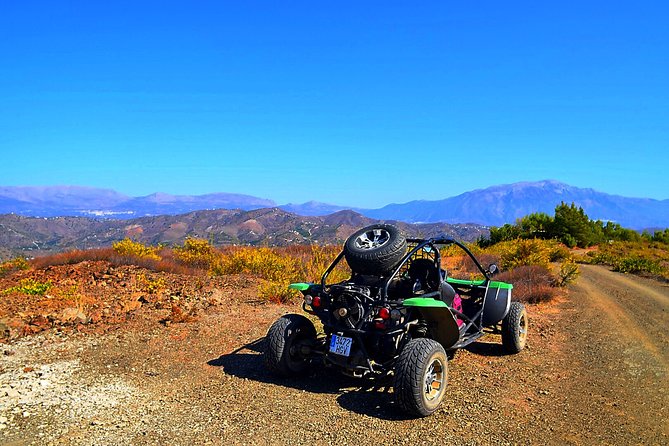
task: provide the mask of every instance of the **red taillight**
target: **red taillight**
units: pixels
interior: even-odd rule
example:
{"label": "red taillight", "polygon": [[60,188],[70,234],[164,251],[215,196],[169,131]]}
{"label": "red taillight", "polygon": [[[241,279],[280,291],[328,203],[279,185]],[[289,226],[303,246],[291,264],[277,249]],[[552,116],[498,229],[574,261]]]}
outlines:
{"label": "red taillight", "polygon": [[378,315],[381,319],[386,320],[390,318],[390,312],[388,308],[383,307],[379,309]]}
{"label": "red taillight", "polygon": [[319,296],[314,296],[312,302],[312,306],[316,308],[320,307],[321,305],[321,297]]}

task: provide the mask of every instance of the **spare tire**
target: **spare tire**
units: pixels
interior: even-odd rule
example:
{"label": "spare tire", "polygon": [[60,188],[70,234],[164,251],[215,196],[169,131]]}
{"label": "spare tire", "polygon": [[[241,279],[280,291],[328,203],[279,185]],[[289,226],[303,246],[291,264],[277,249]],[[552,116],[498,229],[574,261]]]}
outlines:
{"label": "spare tire", "polygon": [[344,247],[344,253],[346,260],[352,271],[359,274],[374,275],[383,275],[391,270],[396,266],[406,253],[407,249],[406,237],[401,232],[399,228],[390,224],[375,224],[363,228],[355,232],[346,241]]}

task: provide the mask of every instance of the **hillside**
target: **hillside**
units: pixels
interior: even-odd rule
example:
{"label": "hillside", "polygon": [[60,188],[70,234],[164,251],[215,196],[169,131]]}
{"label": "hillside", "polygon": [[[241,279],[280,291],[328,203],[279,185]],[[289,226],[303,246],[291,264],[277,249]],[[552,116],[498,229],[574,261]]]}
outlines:
{"label": "hillside", "polygon": [[[32,256],[75,248],[82,249],[108,246],[113,242],[129,237],[148,244],[181,244],[186,237],[204,238],[216,245],[241,244],[282,246],[292,244],[318,243],[325,244],[340,244],[356,229],[376,221],[352,211],[342,211],[323,217],[303,217],[275,208],[266,208],[251,211],[229,210],[199,211],[178,215],[165,215],[126,220],[96,219],[80,217],[65,217],[39,218],[14,215],[0,215],[0,259],[19,254]],[[409,236],[426,237],[445,235],[468,241],[474,240],[483,234],[487,234],[487,229],[480,225],[453,225],[440,223],[424,224],[411,224],[396,222]]]}

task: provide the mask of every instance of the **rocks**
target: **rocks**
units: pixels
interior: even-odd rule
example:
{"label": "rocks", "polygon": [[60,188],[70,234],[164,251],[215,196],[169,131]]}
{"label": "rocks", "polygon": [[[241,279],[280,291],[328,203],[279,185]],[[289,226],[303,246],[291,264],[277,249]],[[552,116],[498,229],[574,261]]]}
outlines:
{"label": "rocks", "polygon": [[84,330],[102,332],[123,326],[138,315],[145,314],[157,322],[165,318],[165,310],[170,310],[174,304],[177,308],[176,317],[170,317],[170,322],[192,321],[195,312],[220,305],[233,297],[237,299],[256,295],[257,278],[250,281],[248,277],[217,277],[207,278],[206,282],[200,277],[190,275],[150,271],[140,267],[128,265],[115,266],[106,261],[85,261],[74,265],[56,265],[43,268],[17,272],[11,275],[0,277],[0,290],[11,288],[23,280],[53,284],[47,295],[32,295],[28,298],[19,292],[4,295],[0,302],[0,315],[11,315],[0,320],[0,340],[12,340],[40,332],[53,330],[65,333]]}
{"label": "rocks", "polygon": [[85,313],[78,308],[74,307],[69,307],[64,309],[61,315],[60,322],[63,323],[72,322],[86,324],[89,320]]}
{"label": "rocks", "polygon": [[4,321],[0,321],[0,339],[7,338],[11,337],[10,336],[11,332],[9,325]]}
{"label": "rocks", "polygon": [[20,396],[20,392],[18,390],[11,388],[7,388],[9,389],[2,389],[4,390],[2,393],[9,398],[17,398]]}
{"label": "rocks", "polygon": [[[119,406],[124,407],[129,399],[136,394],[136,390],[122,380],[114,377],[88,373],[82,374],[82,367],[78,359],[63,360],[49,363],[42,363],[29,359],[33,352],[52,351],[51,356],[56,357],[65,349],[60,345],[51,345],[44,343],[36,347],[37,343],[25,341],[17,345],[17,355],[5,361],[0,370],[0,443],[24,440],[32,437],[34,444],[47,444],[56,441],[68,428],[73,421],[92,416]],[[78,348],[74,346],[66,350],[78,354],[85,354],[86,350],[83,345]],[[98,418],[94,425],[103,425],[103,418]]]}

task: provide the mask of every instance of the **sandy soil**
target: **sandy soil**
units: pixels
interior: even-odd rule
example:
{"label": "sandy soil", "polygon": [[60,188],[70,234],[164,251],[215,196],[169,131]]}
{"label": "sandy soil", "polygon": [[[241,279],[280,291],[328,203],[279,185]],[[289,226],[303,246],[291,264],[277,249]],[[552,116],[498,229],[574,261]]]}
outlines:
{"label": "sandy soil", "polygon": [[570,296],[557,303],[530,306],[530,335],[527,349],[517,355],[504,356],[495,336],[460,353],[449,364],[449,393],[442,409],[426,419],[407,419],[394,404],[391,390],[322,370],[305,380],[280,380],[265,372],[259,352],[262,339],[273,319],[286,312],[299,311],[298,307],[254,303],[253,287],[223,287],[217,292],[217,305],[203,308],[195,322],[160,324],[155,314],[166,309],[140,308],[121,327],[101,333],[47,330],[0,346],[0,443],[13,445],[212,444],[447,444],[659,444],[669,444],[669,344],[665,328],[669,327],[669,285],[612,272],[600,267],[583,266],[579,282],[570,289]]}

